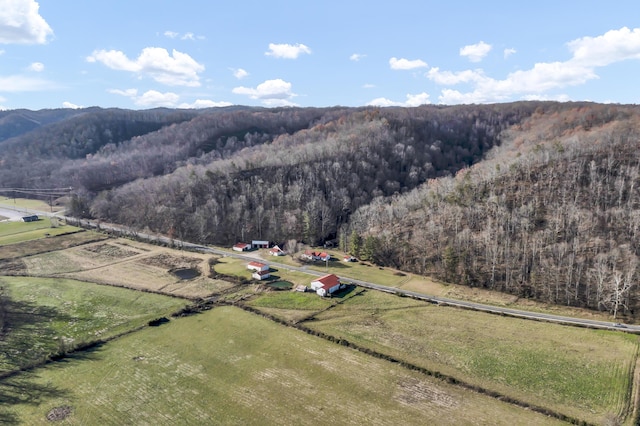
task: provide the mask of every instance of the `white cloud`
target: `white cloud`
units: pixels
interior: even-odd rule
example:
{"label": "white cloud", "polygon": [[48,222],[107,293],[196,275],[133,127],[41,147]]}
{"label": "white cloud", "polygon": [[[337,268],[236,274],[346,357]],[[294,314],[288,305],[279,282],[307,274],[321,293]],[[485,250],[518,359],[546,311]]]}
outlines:
{"label": "white cloud", "polygon": [[467,70],[459,72],[441,71],[437,66],[429,70],[425,75],[431,80],[440,85],[455,85],[461,83],[479,82],[485,80],[486,80],[482,70]]}
{"label": "white cloud", "polygon": [[34,0],[2,0],[2,4],[0,8],[0,43],[7,44],[46,44],[48,37],[53,35],[53,31],[49,25],[39,13],[39,4]]}
{"label": "white cloud", "polygon": [[367,56],[364,54],[353,53],[349,58],[351,61],[355,61],[355,62],[359,61]]}
{"label": "white cloud", "polygon": [[28,68],[28,70],[36,72],[42,72],[44,69],[44,64],[43,64],[40,62],[35,62],[31,64],[30,64]]}
{"label": "white cloud", "polygon": [[163,33],[164,36],[172,39],[189,40],[194,41],[199,40],[203,40],[206,38],[203,36],[196,36],[194,33],[190,32],[185,33],[181,35],[180,33],[173,31],[168,30]]}
{"label": "white cloud", "polygon": [[141,95],[138,95],[138,89],[128,89],[124,90],[116,89],[112,89],[108,92],[130,98],[134,103],[136,105],[144,107],[175,107],[179,99],[178,95],[172,92],[168,92],[162,93],[155,90],[151,90],[147,91]]}
{"label": "white cloud", "polygon": [[110,93],[132,98],[136,96],[137,94],[137,89],[128,89],[124,90],[116,89],[110,89],[108,92]]}
{"label": "white cloud", "polygon": [[460,55],[468,58],[472,62],[479,62],[489,53],[493,46],[482,41],[478,43],[473,45],[469,45],[465,46],[460,49]]}
{"label": "white cloud", "polygon": [[289,99],[297,95],[291,92],[292,84],[281,79],[274,79],[272,80],[267,80],[259,85],[255,88],[249,88],[241,86],[232,89],[232,92],[236,94],[246,95],[253,99],[268,100],[281,99],[279,100]]}
{"label": "white cloud", "polygon": [[193,109],[207,108],[218,107],[224,107],[234,105],[230,102],[218,101],[218,102],[210,100],[205,100],[199,99],[190,104],[186,103],[178,104],[178,108]]}
{"label": "white cloud", "polygon": [[161,106],[170,107],[174,107],[179,99],[178,95],[172,92],[168,92],[162,93],[154,90],[150,90],[137,97],[134,101],[136,105],[147,107],[157,107]]}
{"label": "white cloud", "polygon": [[58,84],[39,78],[33,78],[20,75],[5,76],[0,76],[0,92],[17,92],[40,91],[53,90],[59,88]]}
{"label": "white cloud", "polygon": [[407,97],[406,101],[402,102],[393,101],[386,98],[377,98],[366,104],[372,106],[377,106],[386,107],[393,106],[410,107],[414,107],[426,104],[430,104],[429,97],[430,99],[430,95],[424,92],[416,95],[408,94],[405,96]]}
{"label": "white cloud", "polygon": [[369,89],[377,87],[373,84],[367,83],[362,86],[362,87],[366,89]]}
{"label": "white cloud", "polygon": [[500,80],[486,76],[482,70],[467,70],[459,72],[441,71],[437,68],[432,68],[425,76],[444,87],[462,83],[472,84],[472,90],[465,92],[444,88],[438,102],[446,104],[499,102],[517,99],[543,99],[568,100],[568,95],[549,92],[573,86],[582,85],[591,80],[598,79],[597,68],[606,66],[613,63],[633,59],[640,59],[640,29],[629,29],[624,27],[618,30],[612,30],[596,37],[585,37],[571,41],[567,45],[573,56],[566,61],[544,62],[534,64],[532,68],[527,70],[519,70],[508,74],[504,79]]}
{"label": "white cloud", "polygon": [[5,50],[1,49],[0,50],[0,55],[4,54],[5,52]]}
{"label": "white cloud", "polygon": [[419,68],[428,67],[427,63],[419,59],[413,60],[404,59],[404,58],[399,59],[393,56],[389,61],[391,69],[398,70],[409,70]]}
{"label": "white cloud", "polygon": [[136,60],[129,59],[123,52],[114,50],[96,50],[86,60],[91,63],[100,62],[112,69],[132,72],[142,75],[147,75],[156,81],[171,86],[186,86],[193,87],[200,86],[199,73],[204,71],[205,67],[197,62],[188,54],[173,50],[171,56],[165,48],[148,47],[143,50]]}
{"label": "white cloud", "polygon": [[63,108],[78,109],[83,108],[82,106],[71,103],[71,102],[66,101],[62,103]]}
{"label": "white cloud", "polygon": [[602,35],[595,37],[585,37],[568,42],[568,46],[573,55],[572,62],[585,66],[594,67],[605,66],[617,62],[629,59],[640,59],[640,28],[631,29],[624,27],[618,30],[611,30]]}
{"label": "white cloud", "polygon": [[247,71],[241,68],[237,68],[239,69],[231,69],[235,78],[240,79],[242,79],[248,76],[249,74]]}
{"label": "white cloud", "polygon": [[278,58],[292,59],[296,59],[299,55],[304,54],[311,54],[311,49],[303,44],[289,45],[291,44],[279,44],[269,43],[269,50],[264,54]]}
{"label": "white cloud", "polygon": [[503,52],[504,58],[506,59],[510,56],[518,52],[517,51],[517,50],[513,48],[505,48]]}

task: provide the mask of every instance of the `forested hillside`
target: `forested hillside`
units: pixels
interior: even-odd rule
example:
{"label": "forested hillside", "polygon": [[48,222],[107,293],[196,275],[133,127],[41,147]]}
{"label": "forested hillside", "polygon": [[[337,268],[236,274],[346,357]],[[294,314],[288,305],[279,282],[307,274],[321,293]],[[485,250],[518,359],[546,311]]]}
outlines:
{"label": "forested hillside", "polygon": [[11,119],[5,127],[0,120],[0,134],[18,134],[0,142],[0,187],[74,188],[68,207],[73,215],[93,217],[196,242],[228,245],[240,240],[263,239],[278,242],[296,241],[314,245],[338,238],[343,248],[364,259],[468,285],[484,287],[557,303],[611,310],[617,314],[632,314],[637,308],[640,291],[635,283],[640,219],[638,200],[640,111],[637,107],[583,103],[522,102],[509,104],[399,108],[259,108],[237,107],[193,111],[164,109],[141,111],[87,109],[58,117],[20,134]]}
{"label": "forested hillside", "polygon": [[489,288],[559,304],[581,306],[610,311],[617,315],[638,313],[640,290],[637,284],[640,224],[640,153],[640,112],[637,108],[599,105],[568,108],[552,113],[542,110],[502,134],[502,145],[491,152],[490,159],[458,172],[455,176],[434,180],[404,196],[376,200],[354,213],[350,224],[352,229],[368,243],[368,255],[378,262],[425,274],[432,274],[448,281]]}

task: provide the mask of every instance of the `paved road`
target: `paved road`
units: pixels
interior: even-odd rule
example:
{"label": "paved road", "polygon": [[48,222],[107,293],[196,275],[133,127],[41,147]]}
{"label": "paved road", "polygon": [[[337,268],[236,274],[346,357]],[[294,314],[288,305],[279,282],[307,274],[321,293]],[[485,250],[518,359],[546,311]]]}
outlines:
{"label": "paved road", "polygon": [[[624,324],[555,315],[489,305],[460,300],[434,296],[407,290],[385,286],[344,276],[343,280],[362,287],[384,292],[411,297],[440,305],[457,307],[496,314],[533,320],[559,323],[569,325],[622,331],[640,334],[640,325]],[[136,232],[119,225],[99,223],[94,221],[80,220],[79,225],[90,228],[98,228],[131,236],[152,242],[175,246],[180,248],[241,259],[249,261],[257,259],[255,255],[227,250],[219,249],[169,238],[165,236]],[[327,273],[303,267],[298,267],[270,261],[268,263],[275,268],[300,272],[315,276],[321,276]],[[31,210],[25,210],[29,213],[50,216],[61,215],[58,213],[53,213]],[[71,222],[77,222],[78,219],[61,216]]]}

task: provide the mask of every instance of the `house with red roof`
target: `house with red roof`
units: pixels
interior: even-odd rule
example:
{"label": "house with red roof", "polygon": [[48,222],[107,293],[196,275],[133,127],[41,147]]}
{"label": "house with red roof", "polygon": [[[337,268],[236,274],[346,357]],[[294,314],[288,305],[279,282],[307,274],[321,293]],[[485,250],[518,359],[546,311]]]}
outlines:
{"label": "house with red roof", "polygon": [[317,294],[324,297],[333,293],[341,289],[341,285],[340,278],[334,274],[329,274],[316,279],[311,282],[311,288],[316,291]]}
{"label": "house with red roof", "polygon": [[317,252],[309,250],[307,250],[300,256],[303,258],[309,260],[315,261],[319,260],[323,261],[327,261],[331,259],[331,255],[325,252]]}
{"label": "house with red roof", "polygon": [[247,269],[252,270],[252,278],[258,280],[262,280],[266,279],[270,277],[270,269],[269,265],[261,262],[256,261],[252,261],[247,264]]}
{"label": "house with red roof", "polygon": [[270,266],[266,264],[261,262],[256,261],[252,261],[248,263],[247,268],[247,269],[255,271],[268,271]]}
{"label": "house with red roof", "polygon": [[276,245],[269,250],[269,254],[273,256],[284,256],[286,253],[277,245]]}
{"label": "house with red roof", "polygon": [[237,251],[241,252],[250,250],[251,246],[250,244],[246,243],[238,242],[240,243],[235,244],[232,249],[235,251]]}

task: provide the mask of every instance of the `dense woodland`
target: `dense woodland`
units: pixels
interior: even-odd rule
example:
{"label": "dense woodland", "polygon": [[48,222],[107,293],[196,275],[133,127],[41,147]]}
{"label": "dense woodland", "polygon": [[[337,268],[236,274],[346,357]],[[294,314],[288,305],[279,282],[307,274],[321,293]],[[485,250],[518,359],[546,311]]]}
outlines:
{"label": "dense woodland", "polygon": [[28,112],[30,126],[19,126],[26,111],[0,116],[0,187],[74,188],[68,203],[71,214],[124,224],[139,229],[197,242],[227,245],[243,240],[257,239],[318,245],[332,240],[361,259],[467,285],[489,288],[549,302],[608,310],[618,316],[639,314],[638,257],[640,162],[640,109],[631,106],[543,102],[524,102],[508,104],[398,108],[292,108],[270,109],[238,107],[203,110],[166,110],[132,111],[99,109]]}

